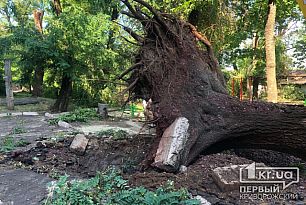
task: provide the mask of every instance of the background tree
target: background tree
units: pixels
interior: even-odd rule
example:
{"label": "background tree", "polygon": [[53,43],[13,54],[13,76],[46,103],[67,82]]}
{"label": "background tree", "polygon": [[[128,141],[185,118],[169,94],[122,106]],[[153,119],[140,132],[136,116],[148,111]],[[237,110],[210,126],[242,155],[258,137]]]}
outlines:
{"label": "background tree", "polygon": [[266,67],[267,85],[267,89],[268,101],[276,103],[277,101],[278,93],[277,89],[276,72],[276,67],[275,46],[275,37],[274,32],[275,28],[276,16],[276,0],[269,0],[269,4],[268,15],[265,31],[265,39],[266,61]]}

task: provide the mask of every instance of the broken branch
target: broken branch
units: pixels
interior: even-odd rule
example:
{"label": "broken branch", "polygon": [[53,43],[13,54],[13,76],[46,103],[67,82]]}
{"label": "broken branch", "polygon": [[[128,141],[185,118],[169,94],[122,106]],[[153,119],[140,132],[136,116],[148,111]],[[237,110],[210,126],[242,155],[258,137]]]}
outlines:
{"label": "broken branch", "polygon": [[146,2],[145,2],[141,0],[132,0],[142,5],[148,9],[154,16],[157,22],[162,25],[162,26],[166,31],[166,32],[170,31],[169,32],[174,35],[174,34],[170,29],[163,19],[162,18],[158,11],[156,10]]}
{"label": "broken branch", "polygon": [[138,19],[142,21],[146,20],[143,15],[139,12],[136,11],[128,1],[129,0],[122,0],[122,1],[127,7],[134,17],[132,17]]}
{"label": "broken branch", "polygon": [[122,90],[121,95],[123,95],[130,90],[135,86],[139,79],[140,78],[136,78],[133,83],[130,84],[128,88],[126,88],[123,92]]}
{"label": "broken branch", "polygon": [[132,30],[132,29],[121,24],[115,21],[114,22],[119,25],[127,32],[138,42],[142,43],[144,40],[144,38],[139,35]]}
{"label": "broken branch", "polygon": [[121,11],[121,14],[128,16],[128,17],[137,19],[138,18],[131,13],[126,11]]}
{"label": "broken branch", "polygon": [[122,37],[123,39],[129,43],[134,45],[136,46],[140,46],[143,44],[139,43],[133,42],[130,40],[123,36]]}
{"label": "broken branch", "polygon": [[126,70],[121,74],[120,75],[117,79],[120,80],[126,75],[132,71],[134,70],[141,65],[142,65],[142,63],[138,63],[134,65],[133,66]]}
{"label": "broken branch", "polygon": [[199,32],[197,30],[195,26],[189,23],[186,23],[186,24],[190,29],[192,33],[195,37],[197,39],[202,42],[205,46],[208,52],[208,54],[215,64],[215,66],[218,66],[218,62],[214,55],[213,47],[212,46],[210,42],[207,38],[207,37],[203,35]]}

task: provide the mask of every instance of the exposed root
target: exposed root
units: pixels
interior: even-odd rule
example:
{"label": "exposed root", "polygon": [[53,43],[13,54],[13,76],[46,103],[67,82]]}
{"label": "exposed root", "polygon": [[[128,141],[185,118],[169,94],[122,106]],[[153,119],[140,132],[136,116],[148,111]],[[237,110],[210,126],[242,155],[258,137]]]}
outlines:
{"label": "exposed root", "polygon": [[138,67],[142,65],[142,63],[136,63],[136,64],[132,66],[121,74],[119,75],[117,79],[120,80],[126,75],[138,68]]}

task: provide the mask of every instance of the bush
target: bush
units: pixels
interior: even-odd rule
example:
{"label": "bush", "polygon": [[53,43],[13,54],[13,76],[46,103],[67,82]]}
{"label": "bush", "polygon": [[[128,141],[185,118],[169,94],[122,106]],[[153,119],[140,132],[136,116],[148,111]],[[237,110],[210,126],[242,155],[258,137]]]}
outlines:
{"label": "bush", "polygon": [[153,205],[168,205],[172,204],[191,205],[199,205],[200,203],[198,200],[190,199],[188,193],[185,189],[177,190],[173,189],[173,183],[169,182],[167,186],[159,188],[155,191],[150,191],[142,187],[133,188],[129,188],[126,181],[115,170],[111,170],[103,174],[99,173],[92,179],[80,181],[81,180],[74,180],[69,182],[67,176],[61,177],[57,183],[54,183],[49,186],[49,193],[45,204],[48,205],[93,205],[97,204],[114,205],[130,205],[135,204],[144,205],[148,204]]}
{"label": "bush", "polygon": [[282,95],[284,99],[295,100],[304,100],[305,98],[306,97],[304,92],[299,87],[292,85],[287,85],[282,88]]}
{"label": "bush", "polygon": [[71,122],[87,122],[90,120],[94,120],[99,118],[99,117],[96,110],[95,109],[87,108],[80,108],[82,109],[77,109],[67,114],[62,115],[57,118],[50,120],[49,121],[50,124],[56,124],[60,121]]}

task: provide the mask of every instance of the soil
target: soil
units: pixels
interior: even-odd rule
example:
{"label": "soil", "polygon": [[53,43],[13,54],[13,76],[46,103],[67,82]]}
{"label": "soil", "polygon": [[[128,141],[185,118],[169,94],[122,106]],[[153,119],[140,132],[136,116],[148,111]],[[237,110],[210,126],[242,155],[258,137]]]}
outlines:
{"label": "soil", "polygon": [[146,149],[147,151],[154,138],[140,135],[131,139],[113,140],[107,138],[89,137],[90,141],[85,154],[81,156],[74,154],[69,148],[73,138],[67,138],[59,142],[39,142],[36,147],[26,152],[15,152],[9,157],[15,161],[20,162],[28,168],[36,172],[44,173],[57,172],[57,174],[68,174],[75,177],[90,177],[95,176],[96,172],[105,170],[105,169],[113,167],[121,170],[125,173],[132,173],[138,170],[138,164],[144,159]]}
{"label": "soil", "polygon": [[[16,150],[6,155],[0,154],[0,175],[6,175],[10,183],[3,185],[4,181],[0,181],[0,189],[10,190],[10,195],[2,196],[4,192],[0,196],[0,200],[7,202],[14,200],[15,204],[23,204],[21,201],[28,192],[18,187],[21,180],[27,178],[29,179],[26,183],[30,186],[35,179],[42,175],[42,183],[36,188],[41,190],[37,196],[37,200],[41,201],[42,197],[45,193],[46,183],[51,180],[57,179],[60,175],[67,174],[74,178],[88,178],[94,176],[97,171],[102,171],[110,167],[114,167],[121,170],[125,178],[128,179],[131,186],[142,186],[150,189],[154,189],[166,183],[170,180],[173,181],[176,188],[185,188],[193,195],[200,195],[213,204],[305,204],[306,190],[305,162],[297,158],[278,152],[263,150],[231,150],[220,153],[207,153],[201,156],[192,164],[188,167],[186,172],[178,173],[167,173],[152,169],[142,170],[140,164],[144,159],[154,140],[155,135],[137,135],[131,136],[121,139],[116,139],[110,136],[102,137],[98,137],[92,134],[87,136],[90,140],[85,154],[81,156],[74,154],[69,148],[74,136],[70,130],[60,130],[65,133],[64,137],[54,140],[49,134],[59,132],[58,128],[48,125],[40,115],[35,117],[22,117],[22,124],[28,132],[19,137],[25,137],[30,133],[36,133],[31,139],[32,144],[29,148],[21,150]],[[260,201],[240,200],[239,190],[228,192],[222,192],[215,183],[212,177],[213,168],[238,164],[250,164],[254,162],[263,162],[267,165],[272,166],[299,166],[301,169],[301,179],[299,183],[292,186],[285,190],[289,193],[298,193],[300,198],[296,201],[292,201],[264,203]],[[2,131],[9,132],[16,124],[16,120],[20,120],[20,118],[2,118],[4,123],[0,125]],[[36,124],[41,123],[40,127],[31,128],[32,124]],[[22,173],[24,177],[16,178],[17,174]],[[23,196],[20,200],[17,196]],[[42,174],[37,177],[37,173]],[[29,198],[36,195],[32,194]],[[37,203],[33,200],[33,204]]]}
{"label": "soil", "polygon": [[[168,180],[173,181],[176,188],[186,188],[193,195],[199,195],[203,197],[212,204],[261,204],[263,202],[246,200],[240,200],[239,190],[228,192],[222,192],[211,177],[214,168],[238,164],[250,164],[254,162],[253,160],[237,156],[234,151],[226,151],[223,153],[201,156],[196,162],[189,166],[186,172],[173,174],[173,173],[158,172],[157,170],[152,169],[144,171],[138,166],[145,157],[145,154],[153,140],[152,136],[147,136],[141,135],[130,138],[118,140],[108,138],[99,138],[92,135],[90,138],[90,142],[86,152],[83,156],[78,156],[69,150],[69,146],[73,138],[67,138],[59,142],[50,142],[38,143],[36,147],[26,152],[21,152],[14,153],[6,159],[6,164],[14,164],[33,171],[40,173],[49,174],[50,177],[56,177],[60,175],[67,174],[74,178],[86,178],[94,176],[97,171],[102,171],[110,167],[114,167],[121,170],[125,178],[128,179],[131,186],[142,186],[150,189],[154,189],[167,183]],[[302,175],[300,184],[294,185],[287,191],[290,193],[298,193],[300,202],[306,197],[305,186],[306,188],[306,177]],[[279,153],[261,150],[256,156],[258,161],[261,152],[265,157],[270,153],[271,162],[274,166],[278,165],[275,157],[279,157]],[[295,158],[287,156],[290,163],[302,162]],[[288,201],[284,204],[296,204],[298,201]]]}

